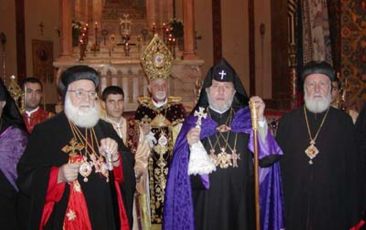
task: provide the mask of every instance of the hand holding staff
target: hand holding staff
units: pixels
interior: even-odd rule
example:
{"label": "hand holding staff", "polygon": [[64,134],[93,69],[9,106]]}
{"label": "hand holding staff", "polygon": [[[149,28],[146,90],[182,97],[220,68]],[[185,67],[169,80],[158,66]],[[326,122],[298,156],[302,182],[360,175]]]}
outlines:
{"label": "hand holding staff", "polygon": [[261,229],[260,224],[260,213],[259,192],[259,169],[258,148],[258,118],[263,121],[264,117],[263,115],[264,109],[264,104],[261,98],[257,97],[252,97],[249,102],[249,107],[251,111],[251,116],[252,126],[254,138],[254,144],[253,142],[254,148],[254,163],[255,195],[255,204],[256,230],[260,230]]}

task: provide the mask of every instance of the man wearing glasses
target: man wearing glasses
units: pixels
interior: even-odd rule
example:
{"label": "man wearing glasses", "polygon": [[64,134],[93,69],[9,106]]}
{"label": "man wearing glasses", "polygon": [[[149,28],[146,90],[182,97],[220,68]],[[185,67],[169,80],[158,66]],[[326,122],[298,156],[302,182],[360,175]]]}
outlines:
{"label": "man wearing glasses", "polygon": [[32,134],[26,150],[18,166],[19,179],[18,183],[21,191],[30,197],[30,215],[27,225],[31,229],[74,229],[78,228],[89,229],[130,229],[132,225],[132,212],[133,196],[135,188],[135,178],[133,168],[133,156],[117,135],[112,126],[99,118],[99,107],[97,101],[97,89],[100,82],[98,73],[93,69],[87,66],[74,66],[65,70],[60,76],[59,89],[64,98],[65,110],[54,117],[36,126]]}

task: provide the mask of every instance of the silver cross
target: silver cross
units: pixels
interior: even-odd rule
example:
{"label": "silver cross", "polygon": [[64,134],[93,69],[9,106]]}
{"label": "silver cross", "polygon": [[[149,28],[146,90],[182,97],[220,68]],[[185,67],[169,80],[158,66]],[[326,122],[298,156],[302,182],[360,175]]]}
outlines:
{"label": "silver cross", "polygon": [[220,73],[219,71],[219,75],[221,76],[221,80],[223,80],[224,76],[226,76],[226,73],[223,69]]}
{"label": "silver cross", "polygon": [[201,123],[202,119],[202,118],[206,118],[207,117],[207,113],[204,112],[205,109],[203,107],[199,107],[199,111],[195,111],[194,114],[194,116],[198,117],[196,124],[196,127],[200,127],[202,122]]}

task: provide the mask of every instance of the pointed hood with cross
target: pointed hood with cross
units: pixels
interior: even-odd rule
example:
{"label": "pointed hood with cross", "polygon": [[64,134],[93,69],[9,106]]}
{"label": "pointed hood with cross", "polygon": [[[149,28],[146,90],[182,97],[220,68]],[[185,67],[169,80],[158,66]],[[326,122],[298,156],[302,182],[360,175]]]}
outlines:
{"label": "pointed hood with cross", "polygon": [[197,110],[197,112],[199,107],[204,107],[205,109],[208,105],[208,100],[206,90],[208,88],[212,85],[212,81],[213,79],[217,81],[224,82],[233,82],[236,93],[232,105],[233,108],[244,107],[248,105],[248,97],[242,83],[240,79],[231,65],[222,57],[215,65],[210,68],[204,81],[202,85],[199,99],[193,112]]}

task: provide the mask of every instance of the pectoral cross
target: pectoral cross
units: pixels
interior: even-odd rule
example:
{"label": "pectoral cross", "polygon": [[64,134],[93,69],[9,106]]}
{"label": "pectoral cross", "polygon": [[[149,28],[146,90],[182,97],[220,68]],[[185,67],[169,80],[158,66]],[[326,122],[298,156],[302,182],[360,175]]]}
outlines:
{"label": "pectoral cross", "polygon": [[75,138],[72,138],[69,143],[70,144],[65,145],[62,149],[62,151],[66,153],[71,155],[75,155],[76,154],[75,151],[80,151],[85,148],[84,147],[84,146],[76,141]]}
{"label": "pectoral cross", "polygon": [[312,161],[319,153],[319,151],[315,145],[315,141],[311,139],[310,144],[305,151],[306,155],[310,158],[309,163],[309,164],[313,164],[313,161]]}
{"label": "pectoral cross", "polygon": [[238,160],[240,160],[240,156],[236,151],[236,150],[235,148],[232,152],[232,156],[231,156],[233,164],[233,167],[238,167]]}
{"label": "pectoral cross", "polygon": [[199,111],[195,111],[194,114],[194,116],[198,117],[197,121],[196,122],[196,127],[200,127],[202,123],[202,118],[206,118],[207,117],[207,113],[204,112],[205,109],[203,107],[199,107]]}
{"label": "pectoral cross", "polygon": [[225,75],[226,77],[226,73],[223,69],[220,73],[219,71],[219,74],[221,78],[222,81]]}

